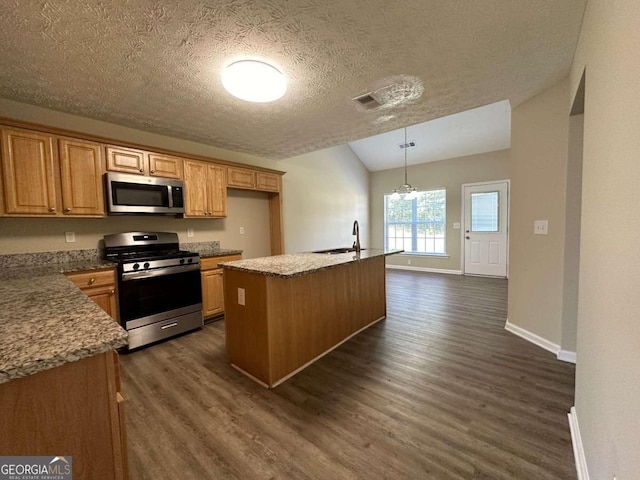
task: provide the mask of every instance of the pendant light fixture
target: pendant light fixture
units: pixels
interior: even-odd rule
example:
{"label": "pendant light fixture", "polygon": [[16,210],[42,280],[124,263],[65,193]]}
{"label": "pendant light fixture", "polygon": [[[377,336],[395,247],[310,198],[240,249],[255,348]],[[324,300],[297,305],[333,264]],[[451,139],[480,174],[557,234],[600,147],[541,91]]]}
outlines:
{"label": "pendant light fixture", "polygon": [[405,199],[412,199],[417,197],[418,193],[417,188],[408,183],[407,168],[407,151],[410,146],[415,146],[415,142],[407,143],[407,129],[405,126],[404,131],[404,144],[400,146],[404,151],[404,184],[400,186],[392,191],[392,198],[398,198],[402,195],[406,195]]}

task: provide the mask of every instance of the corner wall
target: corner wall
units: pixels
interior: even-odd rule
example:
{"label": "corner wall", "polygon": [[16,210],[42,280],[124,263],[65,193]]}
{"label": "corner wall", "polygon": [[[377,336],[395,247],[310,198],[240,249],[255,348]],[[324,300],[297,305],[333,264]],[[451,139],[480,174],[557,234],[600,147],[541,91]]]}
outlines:
{"label": "corner wall", "polygon": [[636,0],[589,0],[571,74],[571,99],[577,90],[582,75],[586,68],[580,269],[580,286],[578,308],[576,391],[576,410],[590,478],[628,480],[638,478],[640,471],[640,331],[640,218],[638,211],[640,184],[640,55],[638,48],[640,41],[640,3]]}
{"label": "corner wall", "polygon": [[354,219],[359,221],[361,244],[363,248],[371,247],[369,240],[369,172],[347,144],[334,147],[280,161],[275,168],[288,171],[282,180],[286,194],[284,209],[285,247],[286,253],[291,253],[352,246],[355,238],[351,235]]}
{"label": "corner wall", "polygon": [[[563,276],[565,233],[565,211],[567,180],[569,105],[568,98],[569,82],[565,80],[512,110],[512,140],[510,170],[511,185],[509,291],[508,296],[508,318],[510,323],[559,346],[561,342],[563,297]],[[549,220],[548,235],[534,235],[534,220]]]}
{"label": "corner wall", "polygon": [[[509,149],[492,152],[409,166],[408,175],[411,184],[423,190],[445,187],[447,192],[446,223],[446,243],[447,257],[403,254],[387,257],[387,265],[407,266],[410,259],[412,267],[457,271],[461,271],[461,230],[452,228],[455,222],[461,223],[462,184],[469,183],[508,179]],[[371,243],[374,248],[384,248],[384,196],[404,182],[404,168],[371,172],[371,193],[370,200],[371,222]]]}

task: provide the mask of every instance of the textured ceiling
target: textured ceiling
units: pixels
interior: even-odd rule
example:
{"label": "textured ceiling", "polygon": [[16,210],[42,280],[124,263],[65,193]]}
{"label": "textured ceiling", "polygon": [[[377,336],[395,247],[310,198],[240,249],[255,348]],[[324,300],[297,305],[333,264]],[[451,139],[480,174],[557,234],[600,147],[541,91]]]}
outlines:
{"label": "textured ceiling", "polygon": [[[280,159],[355,140],[505,99],[515,106],[567,76],[580,29],[585,0],[392,0],[282,0],[80,1],[66,0],[44,1],[4,0],[0,15],[0,97],[270,158]],[[288,92],[280,101],[264,104],[248,104],[229,95],[221,86],[220,73],[223,66],[242,58],[268,59],[288,76]],[[350,98],[370,91],[385,104],[371,112],[356,104]]]}

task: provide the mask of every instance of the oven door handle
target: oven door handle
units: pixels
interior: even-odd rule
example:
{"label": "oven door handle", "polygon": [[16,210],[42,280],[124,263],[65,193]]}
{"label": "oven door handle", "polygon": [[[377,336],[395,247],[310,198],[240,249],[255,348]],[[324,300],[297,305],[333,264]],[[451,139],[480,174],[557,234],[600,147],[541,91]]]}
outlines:
{"label": "oven door handle", "polygon": [[194,264],[192,265],[176,266],[145,271],[127,272],[122,274],[122,281],[127,281],[170,275],[201,269],[199,264]]}

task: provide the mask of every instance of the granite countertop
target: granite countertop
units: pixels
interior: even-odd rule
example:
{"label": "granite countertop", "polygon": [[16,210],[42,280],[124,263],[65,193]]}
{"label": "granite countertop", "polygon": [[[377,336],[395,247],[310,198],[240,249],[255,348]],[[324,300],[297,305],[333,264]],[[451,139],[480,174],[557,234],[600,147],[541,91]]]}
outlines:
{"label": "granite countertop", "polygon": [[62,273],[114,267],[114,263],[96,259],[82,259],[75,262],[0,268],[0,384],[127,345],[127,333]]}
{"label": "granite countertop", "polygon": [[354,252],[338,254],[304,253],[280,255],[227,262],[223,262],[219,265],[229,269],[285,278],[300,276],[334,267],[348,263],[361,261],[376,257],[400,253],[404,250],[364,249],[359,254]]}

